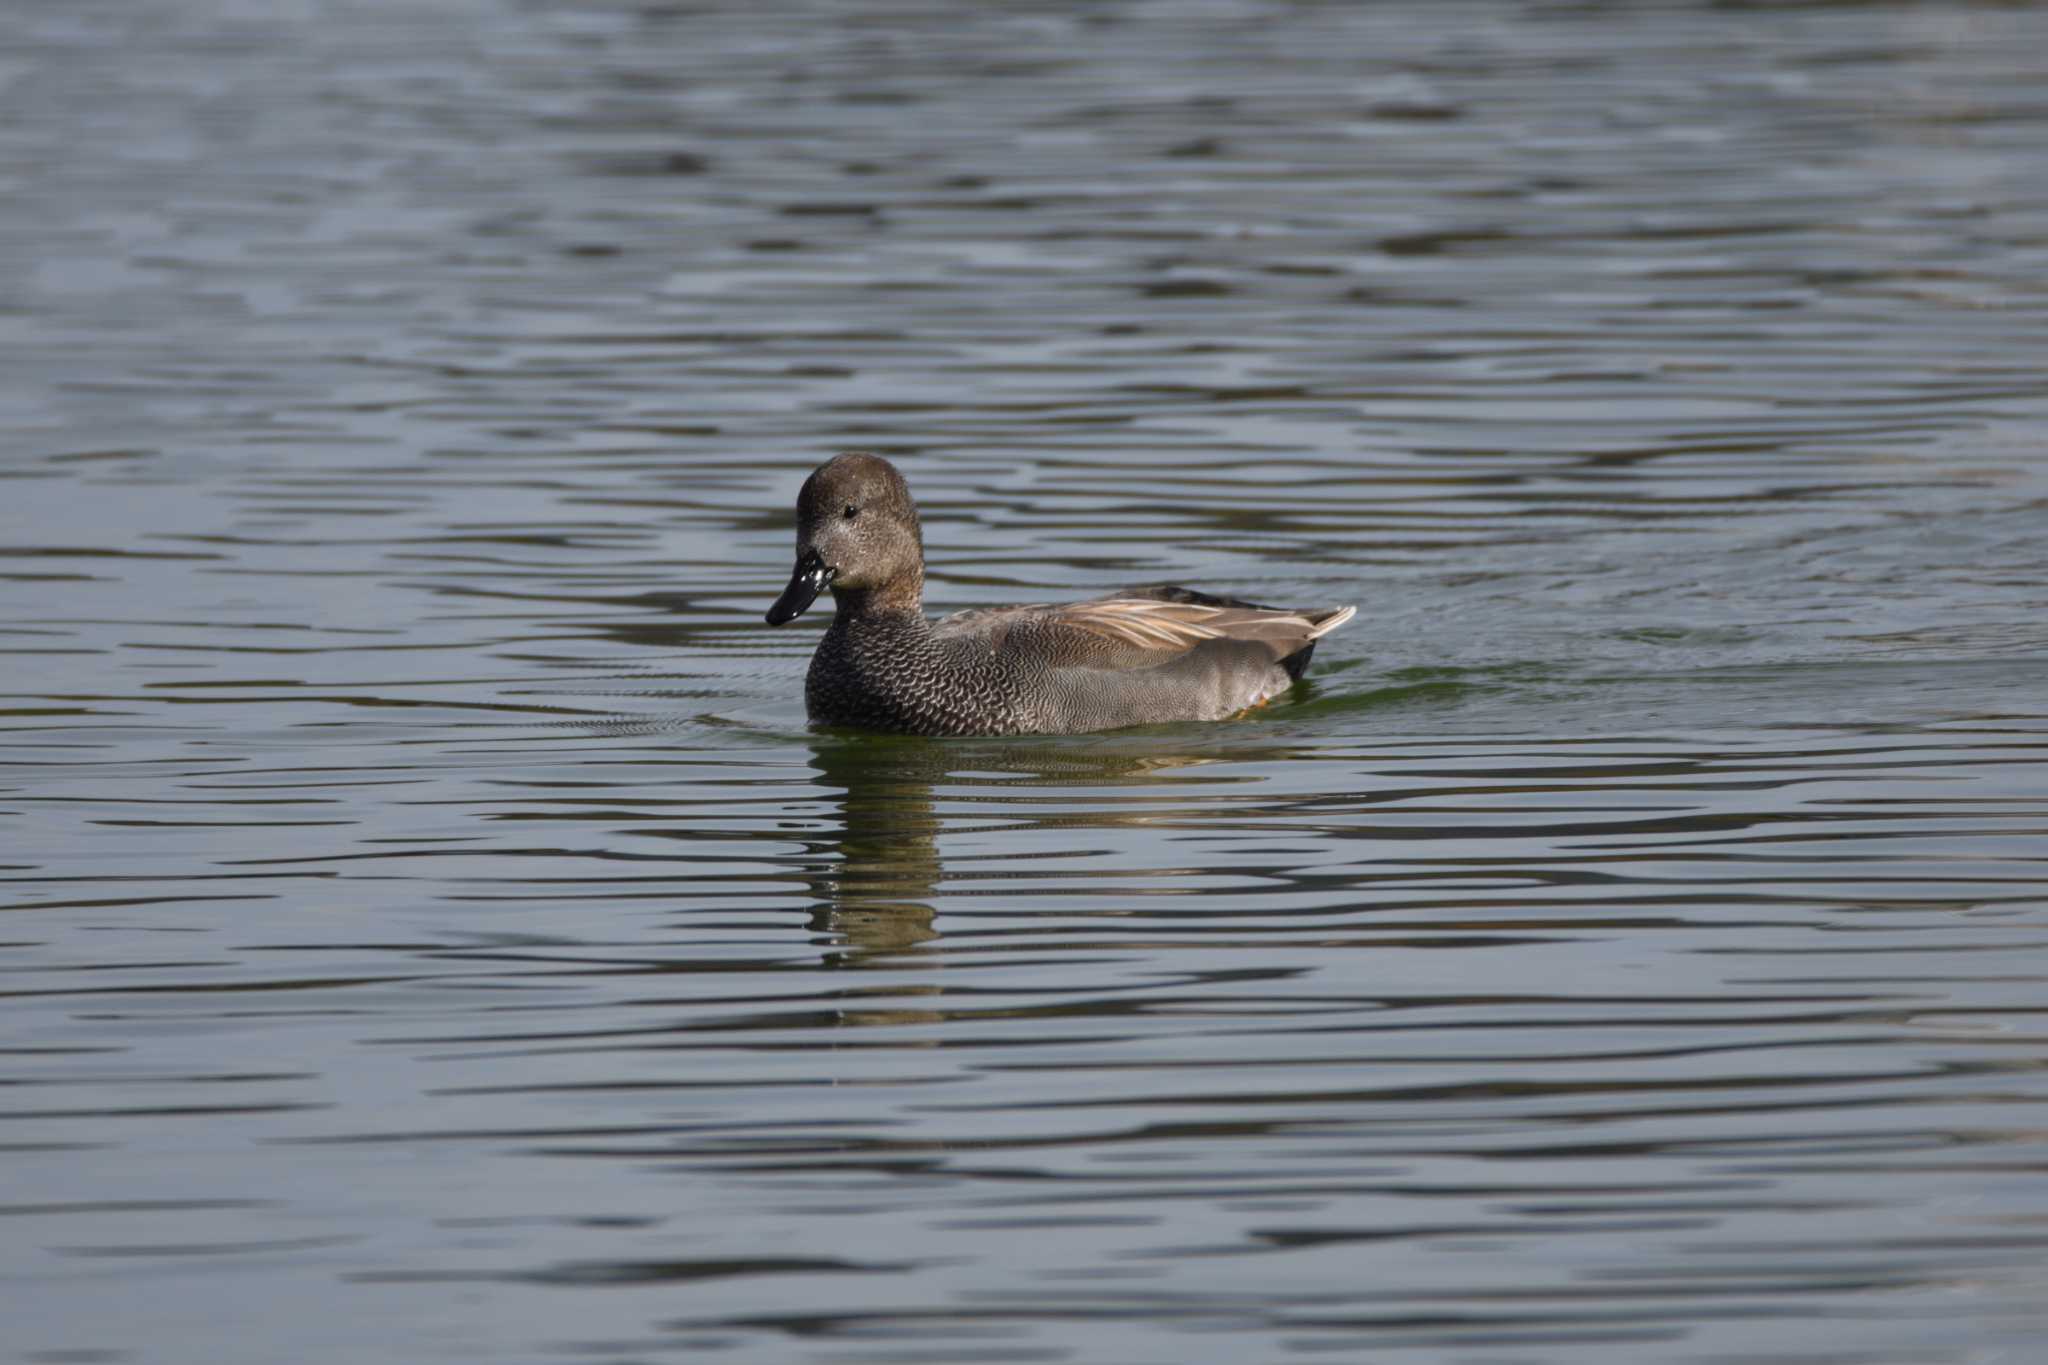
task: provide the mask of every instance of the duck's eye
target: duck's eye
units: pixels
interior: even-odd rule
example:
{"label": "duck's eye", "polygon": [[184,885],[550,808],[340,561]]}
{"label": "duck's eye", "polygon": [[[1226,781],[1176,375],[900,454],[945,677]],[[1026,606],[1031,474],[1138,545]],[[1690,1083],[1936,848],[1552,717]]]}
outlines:
{"label": "duck's eye", "polygon": [[856,518],[860,509],[855,505],[849,504],[844,507],[843,512],[844,518],[850,520]]}

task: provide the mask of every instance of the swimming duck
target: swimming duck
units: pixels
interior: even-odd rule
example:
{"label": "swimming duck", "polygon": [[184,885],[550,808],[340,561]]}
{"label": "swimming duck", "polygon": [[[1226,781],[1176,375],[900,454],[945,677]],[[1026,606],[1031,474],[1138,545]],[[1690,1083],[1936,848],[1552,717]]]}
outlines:
{"label": "swimming duck", "polygon": [[888,459],[855,451],[817,467],[802,486],[797,503],[797,561],[789,585],[766,614],[768,624],[781,626],[801,615],[828,588],[834,596],[836,613],[811,662],[804,692],[812,721],[921,735],[1068,734],[1163,722],[1222,720],[1273,699],[1300,679],[1320,638],[1352,618],[1355,608],[1284,610],[1165,585],[1136,588],[1099,599],[1060,605],[1035,604],[963,611],[934,622],[923,611],[924,558],[919,517],[907,484]]}

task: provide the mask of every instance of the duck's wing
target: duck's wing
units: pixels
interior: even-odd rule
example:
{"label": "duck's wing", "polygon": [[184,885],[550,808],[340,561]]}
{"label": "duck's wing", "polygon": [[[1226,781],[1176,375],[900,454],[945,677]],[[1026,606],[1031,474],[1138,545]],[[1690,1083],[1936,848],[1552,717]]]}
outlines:
{"label": "duck's wing", "polygon": [[1139,588],[1100,599],[1057,605],[1040,604],[962,612],[938,622],[938,633],[955,638],[980,637],[992,651],[1007,647],[1027,649],[1049,666],[1136,669],[1166,665],[1216,640],[1256,645],[1276,664],[1289,664],[1322,636],[1350,619],[1356,609],[1298,610],[1265,607],[1169,586]]}
{"label": "duck's wing", "polygon": [[1356,609],[1345,607],[1329,611],[1272,608],[1189,595],[1193,600],[1164,597],[1119,596],[1060,607],[1053,612],[1058,625],[1137,652],[1141,657],[1124,666],[1146,666],[1193,650],[1211,641],[1229,641],[1260,645],[1275,663],[1286,660],[1350,619]]}

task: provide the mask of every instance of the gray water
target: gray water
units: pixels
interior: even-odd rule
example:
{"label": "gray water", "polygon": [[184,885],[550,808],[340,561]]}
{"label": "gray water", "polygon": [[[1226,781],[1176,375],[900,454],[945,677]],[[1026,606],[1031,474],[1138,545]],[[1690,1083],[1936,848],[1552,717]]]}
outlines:
{"label": "gray water", "polygon": [[[47,1365],[327,1362],[1457,1362],[1462,1365],[2039,1361],[2048,1328],[2048,7],[1947,4],[573,4],[557,0],[66,0],[0,18],[0,668],[0,1359]],[[856,446],[896,457],[924,505],[937,611],[1173,580],[1290,604],[1359,604],[1297,694],[1240,722],[1030,741],[905,741],[807,729],[800,680],[819,622],[761,623],[789,570],[794,488],[820,458]]]}

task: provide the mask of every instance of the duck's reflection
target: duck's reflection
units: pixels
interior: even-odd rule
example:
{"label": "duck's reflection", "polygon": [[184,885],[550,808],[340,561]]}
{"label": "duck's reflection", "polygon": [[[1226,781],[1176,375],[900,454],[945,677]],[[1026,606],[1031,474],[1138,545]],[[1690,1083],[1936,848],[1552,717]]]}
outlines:
{"label": "duck's reflection", "polygon": [[[822,840],[809,882],[815,900],[809,927],[838,941],[827,963],[837,967],[935,965],[942,959],[928,948],[941,937],[936,904],[945,875],[939,848],[940,816],[935,809],[934,790],[962,786],[964,800],[1001,805],[1003,793],[1023,786],[1042,796],[1046,788],[1082,789],[1147,782],[1173,770],[1216,761],[1222,756],[1166,749],[1156,736],[1103,740],[972,741],[849,734],[816,734],[811,741],[817,780],[839,805],[840,824]],[[1038,824],[1059,823],[1094,829],[1144,825],[1174,815],[1155,800],[1090,802],[1086,814],[1048,815],[1039,800],[1026,800],[1009,813]]]}
{"label": "duck's reflection", "polygon": [[809,924],[814,932],[836,937],[844,947],[827,959],[833,966],[857,966],[874,957],[905,953],[937,937],[933,899],[942,874],[936,840],[938,820],[933,810],[932,786],[946,775],[947,748],[940,740],[859,736],[820,736],[813,739],[813,760],[819,783],[833,793],[841,811],[839,825],[820,851],[825,854],[809,880],[815,902]]}

